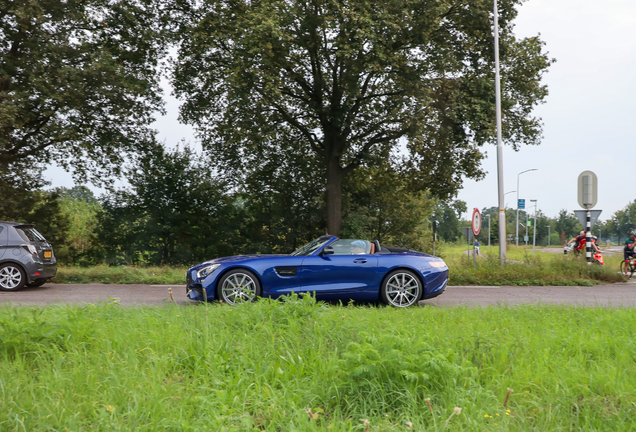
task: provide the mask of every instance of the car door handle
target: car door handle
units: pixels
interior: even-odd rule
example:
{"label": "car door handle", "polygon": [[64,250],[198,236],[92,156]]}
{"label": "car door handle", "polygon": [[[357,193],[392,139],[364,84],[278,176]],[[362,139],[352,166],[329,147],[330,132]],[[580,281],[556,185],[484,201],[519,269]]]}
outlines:
{"label": "car door handle", "polygon": [[363,258],[359,258],[354,260],[354,263],[366,263],[367,261],[368,260]]}

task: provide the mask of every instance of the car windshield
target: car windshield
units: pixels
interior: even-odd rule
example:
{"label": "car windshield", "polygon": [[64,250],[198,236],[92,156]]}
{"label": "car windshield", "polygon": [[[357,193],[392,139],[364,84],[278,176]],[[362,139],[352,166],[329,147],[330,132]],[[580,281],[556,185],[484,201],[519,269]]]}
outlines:
{"label": "car windshield", "polygon": [[327,243],[333,238],[328,236],[323,236],[308,243],[290,254],[292,256],[306,256],[310,255],[319,249]]}
{"label": "car windshield", "polygon": [[27,227],[15,227],[15,230],[24,241],[47,241],[36,229]]}

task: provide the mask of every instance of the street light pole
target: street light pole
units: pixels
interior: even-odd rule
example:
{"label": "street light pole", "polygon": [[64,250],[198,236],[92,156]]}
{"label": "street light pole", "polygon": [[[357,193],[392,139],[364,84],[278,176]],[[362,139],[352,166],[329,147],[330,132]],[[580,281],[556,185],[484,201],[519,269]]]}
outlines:
{"label": "street light pole", "polygon": [[531,171],[535,171],[538,169],[529,169],[518,173],[517,188],[517,200],[516,223],[517,221],[516,228],[516,247],[518,247],[519,232],[518,228],[519,224],[519,189],[520,191],[519,182],[519,178],[521,174]]}
{"label": "street light pole", "polygon": [[488,225],[488,247],[490,247],[490,238],[491,234],[490,230],[491,224],[491,215],[489,214],[485,215],[488,217],[489,224]]}
{"label": "street light pole", "polygon": [[[516,192],[517,191],[509,191],[508,193],[507,191],[504,195],[505,198],[505,195],[509,195],[508,194]],[[504,208],[507,208],[507,204],[506,205],[505,203]]]}
{"label": "street light pole", "polygon": [[548,246],[550,246],[550,227],[549,225],[547,226],[548,230]]}
{"label": "street light pole", "polygon": [[536,222],[537,204],[537,200],[531,200],[529,201],[534,202],[535,208],[534,216],[533,237],[533,256],[535,253],[536,233]]}
{"label": "street light pole", "polygon": [[494,6],[494,27],[495,61],[495,85],[497,141],[497,165],[498,187],[498,203],[499,209],[498,213],[499,229],[499,247],[500,265],[504,265],[506,261],[506,229],[504,201],[503,166],[503,152],[501,120],[501,100],[499,50],[499,37],[498,14],[498,9],[497,0],[493,0]]}

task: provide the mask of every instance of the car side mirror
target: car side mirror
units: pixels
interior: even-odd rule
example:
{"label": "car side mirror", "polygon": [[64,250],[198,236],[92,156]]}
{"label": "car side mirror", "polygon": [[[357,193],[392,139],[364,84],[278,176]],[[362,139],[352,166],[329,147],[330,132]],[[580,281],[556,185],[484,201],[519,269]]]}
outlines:
{"label": "car side mirror", "polygon": [[334,254],[334,250],[333,247],[329,245],[324,247],[321,253],[321,255],[330,255]]}

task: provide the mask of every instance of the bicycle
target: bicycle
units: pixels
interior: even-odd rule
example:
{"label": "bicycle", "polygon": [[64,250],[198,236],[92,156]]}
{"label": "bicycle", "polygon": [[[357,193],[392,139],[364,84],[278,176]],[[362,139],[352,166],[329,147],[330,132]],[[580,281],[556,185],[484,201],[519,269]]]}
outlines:
{"label": "bicycle", "polygon": [[632,276],[636,271],[636,257],[632,256],[627,262],[625,260],[621,261],[620,268],[621,274],[626,276],[629,274],[629,278],[633,277]]}

